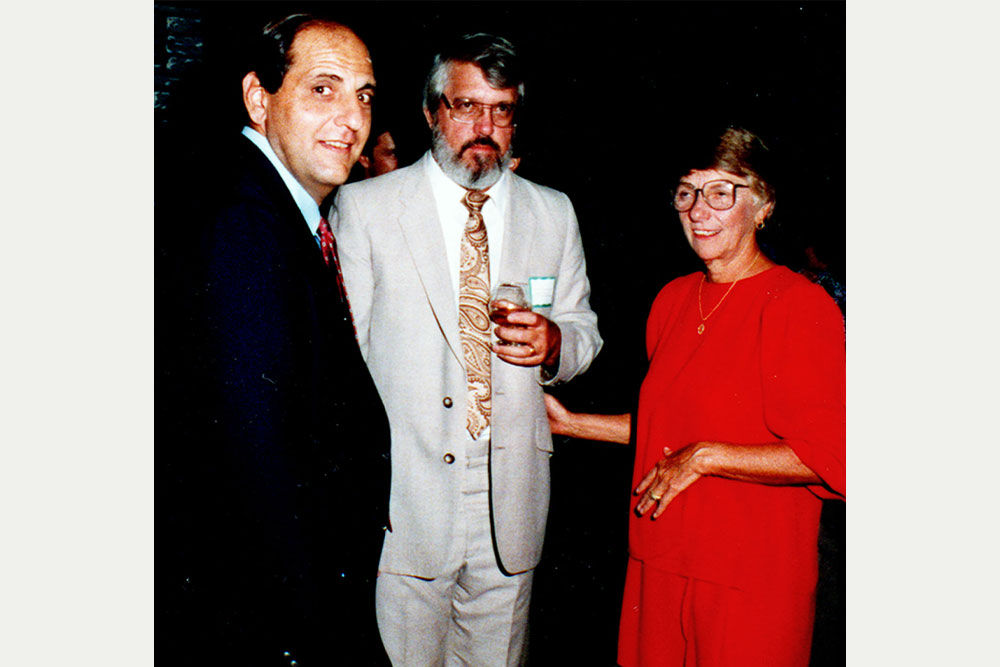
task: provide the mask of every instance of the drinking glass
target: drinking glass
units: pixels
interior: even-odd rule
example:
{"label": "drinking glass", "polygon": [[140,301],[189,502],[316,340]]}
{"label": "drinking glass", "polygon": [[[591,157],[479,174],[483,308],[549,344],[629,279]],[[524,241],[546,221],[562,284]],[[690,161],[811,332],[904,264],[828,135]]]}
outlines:
{"label": "drinking glass", "polygon": [[[508,323],[507,316],[513,311],[530,309],[526,294],[526,285],[522,283],[499,283],[493,291],[489,305],[489,317],[496,324],[502,326],[520,326]],[[498,337],[501,343],[507,345],[524,345],[521,343],[507,341]]]}

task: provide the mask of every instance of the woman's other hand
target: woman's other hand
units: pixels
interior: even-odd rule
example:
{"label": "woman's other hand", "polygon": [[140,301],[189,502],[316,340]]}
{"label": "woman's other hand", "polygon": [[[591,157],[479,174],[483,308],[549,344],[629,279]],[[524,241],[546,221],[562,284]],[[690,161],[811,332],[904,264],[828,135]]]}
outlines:
{"label": "woman's other hand", "polygon": [[643,479],[633,493],[642,496],[635,510],[640,517],[655,505],[651,519],[659,517],[672,500],[702,476],[714,476],[733,480],[777,486],[823,484],[823,480],[799,459],[792,448],[782,442],[764,443],[757,445],[738,445],[723,442],[699,441],[674,452],[664,447],[664,456]]}
{"label": "woman's other hand", "polygon": [[641,517],[651,508],[657,507],[650,518],[655,519],[659,517],[674,498],[700,478],[703,474],[696,469],[696,457],[703,443],[695,443],[675,452],[666,447],[663,450],[664,456],[647,474],[635,489],[634,494],[642,496],[635,509],[637,515]]}

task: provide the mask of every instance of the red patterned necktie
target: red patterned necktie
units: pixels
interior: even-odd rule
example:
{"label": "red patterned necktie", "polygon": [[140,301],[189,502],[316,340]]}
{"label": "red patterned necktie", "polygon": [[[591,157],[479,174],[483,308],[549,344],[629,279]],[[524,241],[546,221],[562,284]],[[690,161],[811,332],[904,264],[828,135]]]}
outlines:
{"label": "red patterned necktie", "polygon": [[468,392],[466,406],[468,432],[476,440],[490,423],[491,411],[491,366],[490,321],[488,315],[488,303],[490,296],[490,274],[487,232],[481,211],[489,196],[478,190],[468,190],[462,202],[469,211],[461,246],[459,292],[459,328],[466,368]]}
{"label": "red patterned necktie", "polygon": [[353,328],[357,338],[357,332],[353,317],[344,282],[337,251],[336,241],[328,221],[322,216],[317,231],[323,256],[327,266],[331,266],[335,269],[337,285],[342,302],[347,306]]}
{"label": "red patterned necktie", "polygon": [[318,229],[318,234],[323,256],[327,266],[333,265],[336,271],[338,289],[343,301],[347,301],[346,291],[344,284],[337,251],[336,241],[331,228],[327,220],[321,217]]}

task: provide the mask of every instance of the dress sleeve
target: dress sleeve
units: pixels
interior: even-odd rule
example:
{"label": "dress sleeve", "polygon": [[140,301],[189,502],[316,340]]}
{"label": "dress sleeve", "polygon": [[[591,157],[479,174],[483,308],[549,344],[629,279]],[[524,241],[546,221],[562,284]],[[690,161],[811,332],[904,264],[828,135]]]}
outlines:
{"label": "dress sleeve", "polygon": [[845,395],[845,352],[843,320],[837,305],[818,287],[810,284],[792,286],[778,294],[765,306],[761,324],[761,362],[765,420],[769,429],[794,450],[800,460],[822,478],[824,485],[808,487],[820,498],[846,498]]}
{"label": "dress sleeve", "polygon": [[646,326],[646,344],[647,360],[652,360],[657,347],[663,337],[663,333],[668,321],[673,315],[683,279],[678,278],[672,281],[663,287],[656,296],[651,307]]}

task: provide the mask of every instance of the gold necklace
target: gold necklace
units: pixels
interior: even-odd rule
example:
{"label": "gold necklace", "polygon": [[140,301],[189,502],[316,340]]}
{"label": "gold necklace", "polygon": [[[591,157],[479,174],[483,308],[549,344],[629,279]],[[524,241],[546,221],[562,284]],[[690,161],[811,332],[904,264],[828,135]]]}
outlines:
{"label": "gold necklace", "polygon": [[722,297],[707,315],[703,315],[702,300],[702,289],[707,271],[702,276],[701,282],[699,283],[698,298],[699,314],[701,321],[697,329],[697,334],[702,335],[705,330],[705,322],[719,307],[736,285],[756,264],[760,256],[760,252],[758,250],[754,260],[729,287]]}

